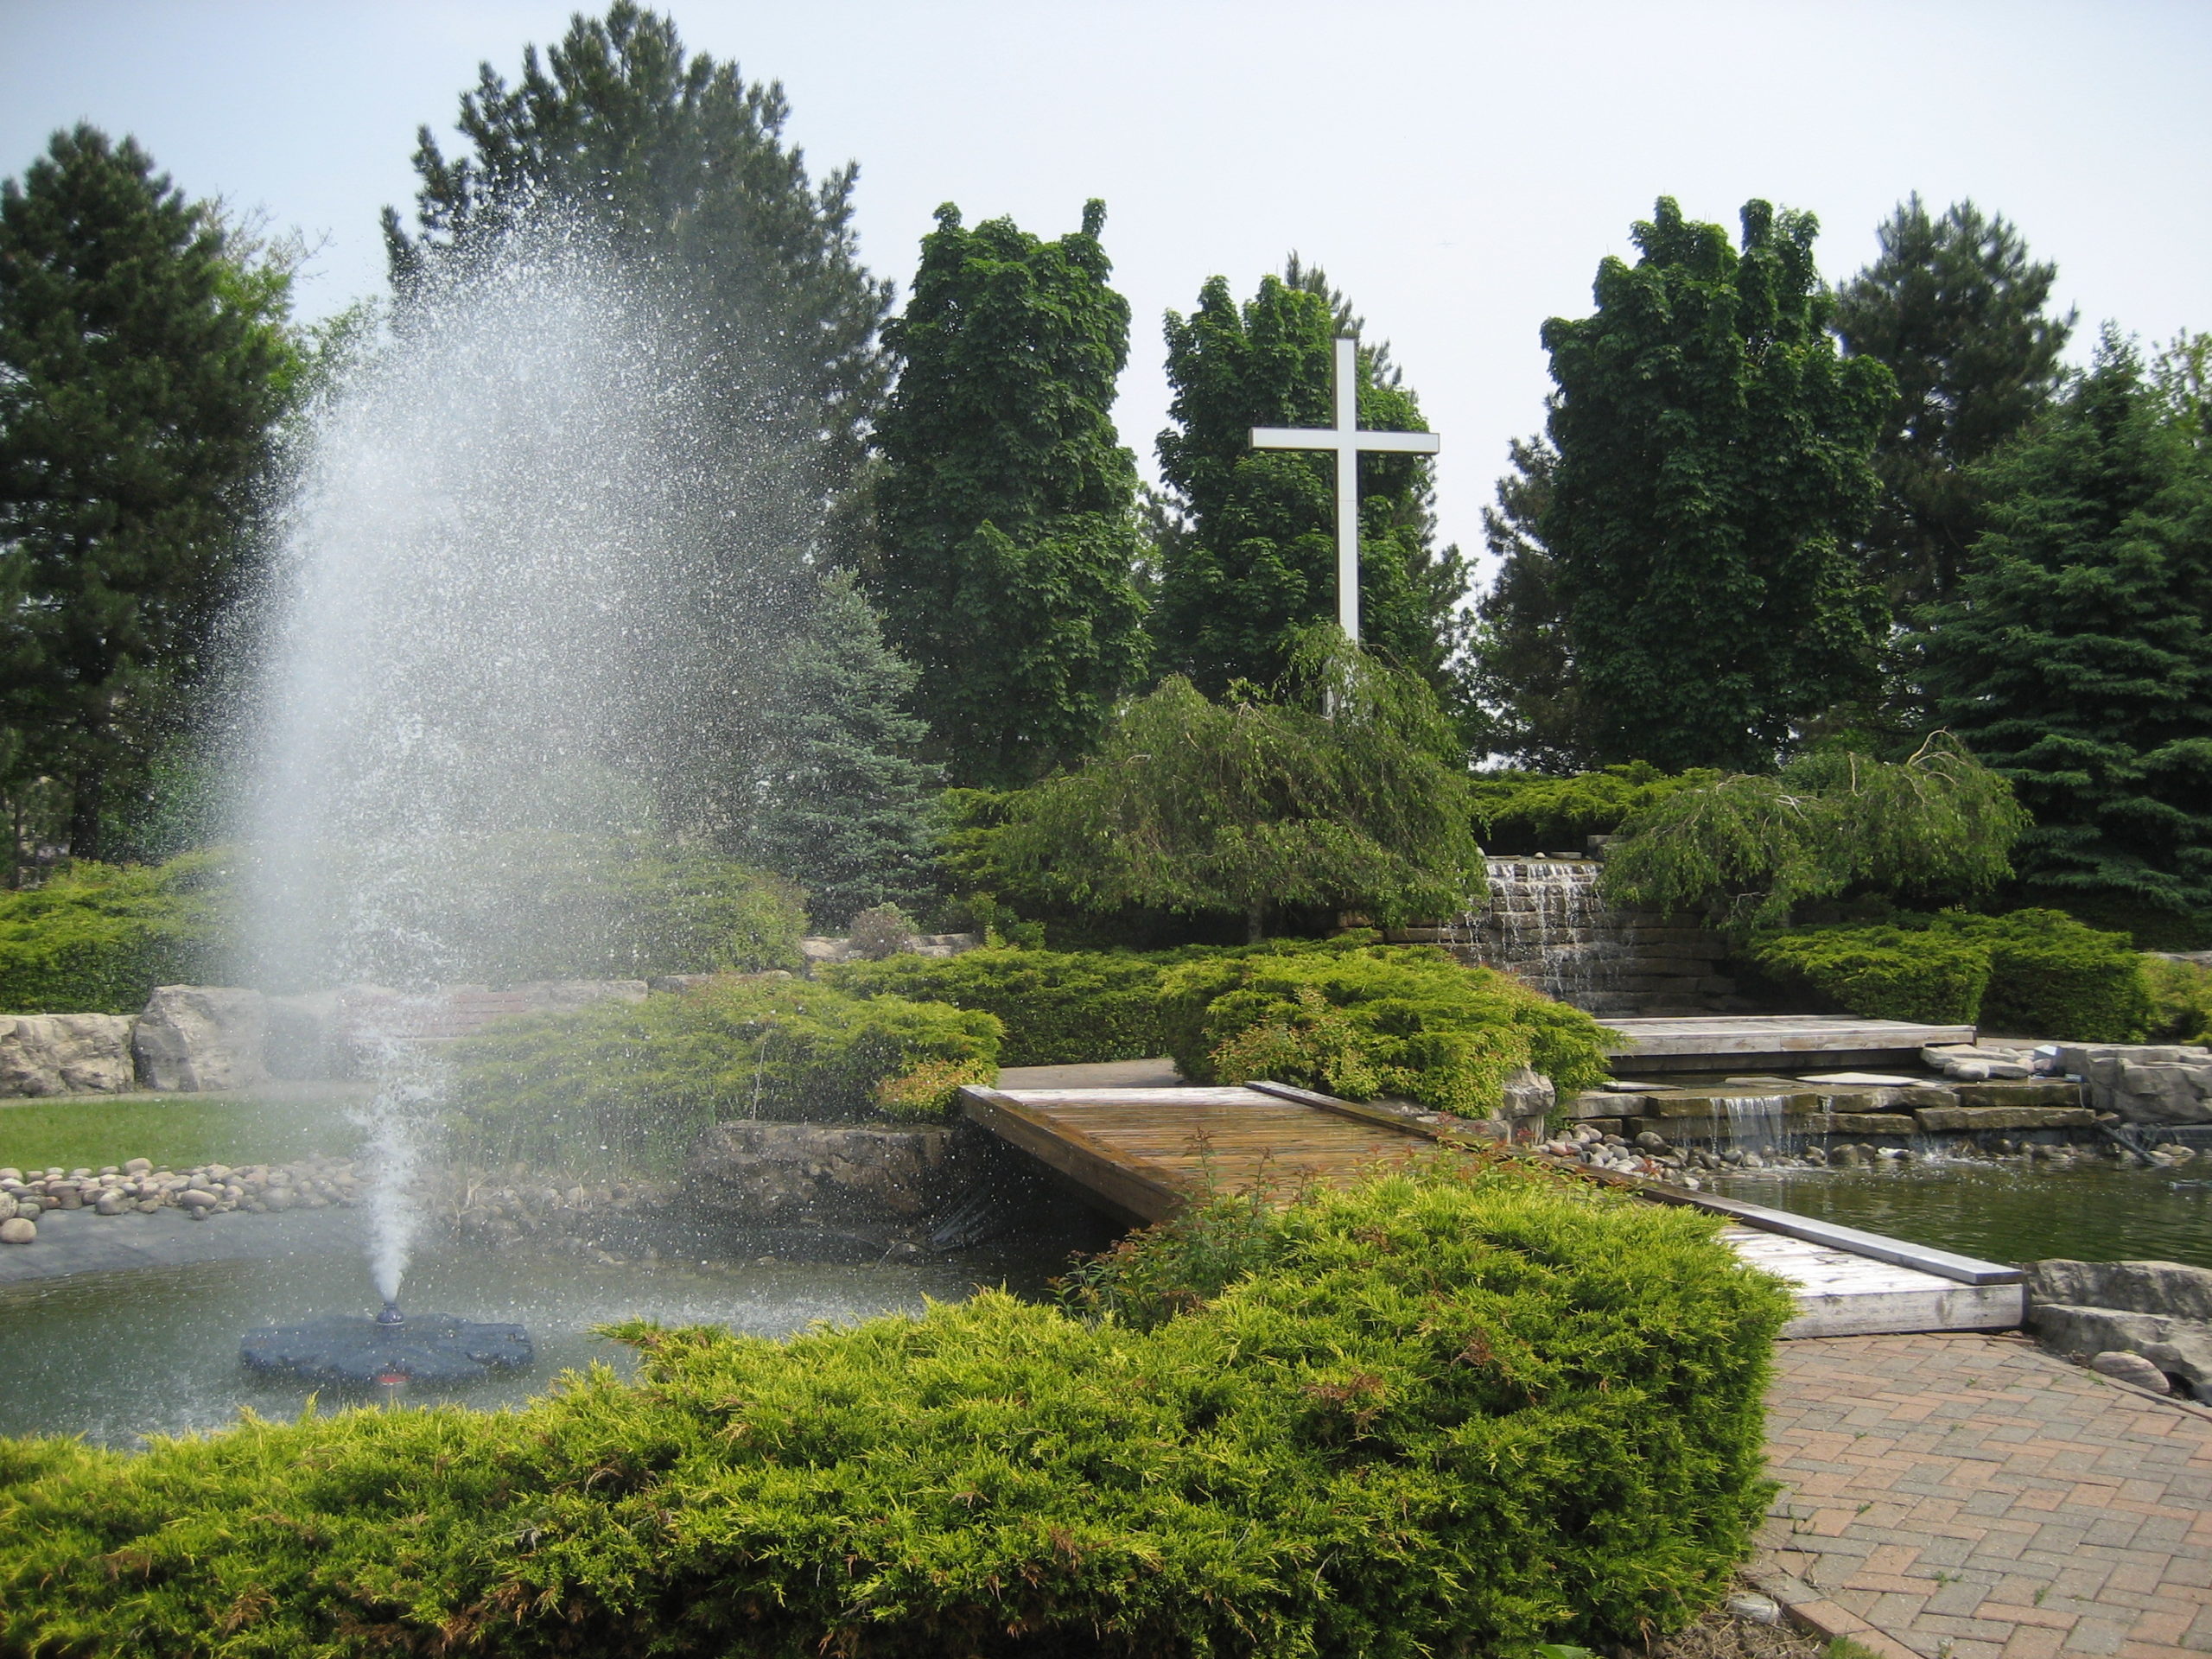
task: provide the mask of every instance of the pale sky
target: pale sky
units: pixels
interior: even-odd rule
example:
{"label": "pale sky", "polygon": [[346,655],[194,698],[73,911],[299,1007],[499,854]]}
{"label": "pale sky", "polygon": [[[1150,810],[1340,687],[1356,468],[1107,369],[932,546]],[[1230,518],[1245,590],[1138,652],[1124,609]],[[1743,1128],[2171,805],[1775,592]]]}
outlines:
{"label": "pale sky", "polygon": [[[1394,350],[1444,444],[1437,480],[1444,533],[1473,553],[1508,438],[1537,428],[1548,379],[1537,329],[1548,315],[1586,314],[1594,269],[1664,193],[1694,217],[1728,223],[1752,195],[1818,213],[1821,270],[1840,278],[1872,256],[1875,225],[1912,189],[1938,207],[1966,195],[2018,222],[2037,256],[2059,264],[2058,301],[2082,312],[2081,347],[2107,317],[2152,343],[2212,323],[2212,3],[2095,3],[1460,4],[1000,0],[819,0],[777,5],[671,0],[686,43],[786,86],[791,129],[816,169],[856,158],[863,257],[904,291],[933,208],[952,200],[971,223],[1002,213],[1047,237],[1076,227],[1085,197],[1107,200],[1106,245],[1135,315],[1116,419],[1147,471],[1167,405],[1160,320],[1217,271],[1243,296],[1293,249],[1323,265]],[[219,194],[328,241],[301,296],[312,315],[382,288],[378,208],[412,206],[409,156],[418,123],[445,131],[483,59],[513,79],[524,42],[557,39],[573,6],[513,1],[0,0],[0,174],[18,175],[56,127],[83,118],[137,138],[191,195]]]}

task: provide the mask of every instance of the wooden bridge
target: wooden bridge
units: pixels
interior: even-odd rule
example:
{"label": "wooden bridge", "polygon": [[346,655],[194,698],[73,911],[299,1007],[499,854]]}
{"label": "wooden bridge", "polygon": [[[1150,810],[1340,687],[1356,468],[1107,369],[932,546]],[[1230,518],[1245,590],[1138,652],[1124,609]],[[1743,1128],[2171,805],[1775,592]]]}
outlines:
{"label": "wooden bridge", "polygon": [[[968,1117],[1075,1183],[1096,1205],[1137,1225],[1164,1220],[1206,1192],[1259,1192],[1284,1202],[1314,1184],[1342,1184],[1418,1155],[1451,1135],[1451,1118],[1350,1103],[1271,1081],[1217,1087],[963,1088]],[[1649,1200],[1686,1205],[1726,1217],[1722,1236],[1747,1260],[1792,1283],[1801,1309],[1785,1337],[2017,1328],[2024,1318],[2024,1275],[2017,1269],[1726,1198],[1587,1171],[1589,1179],[1630,1188]]]}

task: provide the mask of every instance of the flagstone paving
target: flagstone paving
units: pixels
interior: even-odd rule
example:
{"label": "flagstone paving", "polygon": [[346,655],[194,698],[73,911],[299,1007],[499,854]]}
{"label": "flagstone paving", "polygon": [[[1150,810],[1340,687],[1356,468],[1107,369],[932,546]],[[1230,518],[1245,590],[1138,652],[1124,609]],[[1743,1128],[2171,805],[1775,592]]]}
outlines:
{"label": "flagstone paving", "polygon": [[2046,1354],[2020,1337],[1952,1333],[1811,1339],[1781,1343],[1769,1407],[1769,1468],[1783,1485],[1761,1535],[1760,1580],[1827,1627],[1894,1659],[2054,1659],[2079,1654],[2123,1659],[2212,1652],[2212,1411],[2128,1389]]}

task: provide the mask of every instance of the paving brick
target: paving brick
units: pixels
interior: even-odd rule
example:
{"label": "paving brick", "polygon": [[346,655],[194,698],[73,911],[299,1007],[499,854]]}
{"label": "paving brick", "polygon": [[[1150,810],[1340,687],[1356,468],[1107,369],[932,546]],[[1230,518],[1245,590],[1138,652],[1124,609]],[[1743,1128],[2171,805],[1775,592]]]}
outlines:
{"label": "paving brick", "polygon": [[1784,1487],[1761,1535],[1764,1567],[1779,1566],[1833,1613],[1832,1625],[1885,1654],[1951,1659],[2136,1659],[2212,1651],[2212,1419],[2154,1397],[2128,1394],[2015,1338],[1949,1334],[1815,1340],[1782,1344],[1770,1413],[1769,1467]]}

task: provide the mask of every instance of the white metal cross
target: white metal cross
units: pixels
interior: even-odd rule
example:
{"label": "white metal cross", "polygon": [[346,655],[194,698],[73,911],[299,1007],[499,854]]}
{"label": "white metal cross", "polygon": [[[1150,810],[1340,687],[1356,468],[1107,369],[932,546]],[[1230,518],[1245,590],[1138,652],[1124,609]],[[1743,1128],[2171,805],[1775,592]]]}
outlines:
{"label": "white metal cross", "polygon": [[1343,336],[1334,341],[1334,427],[1325,429],[1254,428],[1250,440],[1255,448],[1333,450],[1336,454],[1338,620],[1346,636],[1356,642],[1360,637],[1357,463],[1360,452],[1438,454],[1440,442],[1436,433],[1367,431],[1357,428],[1357,341]]}

